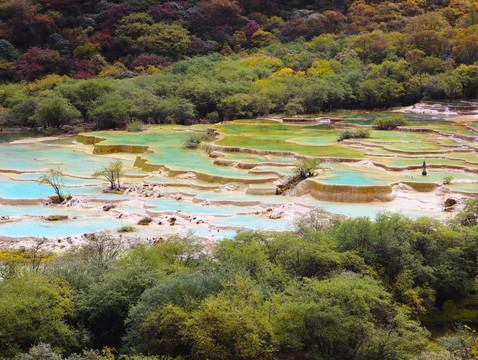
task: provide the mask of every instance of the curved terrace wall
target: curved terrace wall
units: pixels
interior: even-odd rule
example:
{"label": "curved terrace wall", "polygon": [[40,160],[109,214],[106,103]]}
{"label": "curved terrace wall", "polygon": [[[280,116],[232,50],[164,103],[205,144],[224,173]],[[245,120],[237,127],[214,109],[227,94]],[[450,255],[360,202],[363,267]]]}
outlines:
{"label": "curved terrace wall", "polygon": [[381,185],[365,186],[347,185],[325,184],[314,180],[308,179],[298,184],[294,190],[297,197],[300,196],[309,194],[316,199],[325,201],[344,202],[363,202],[382,201],[387,202],[393,200],[394,196],[392,192],[392,185]]}
{"label": "curved terrace wall", "polygon": [[200,143],[200,148],[205,151],[209,153],[215,152],[234,152],[254,154],[263,155],[272,155],[286,157],[293,157],[299,159],[303,159],[307,158],[320,160],[324,162],[329,162],[333,163],[338,162],[358,162],[363,159],[342,158],[330,157],[314,157],[300,154],[295,152],[285,151],[264,150],[236,147],[223,146],[214,144],[206,143]]}
{"label": "curved terrace wall", "polygon": [[396,129],[397,131],[410,132],[414,132],[433,133],[442,136],[455,138],[467,141],[476,142],[478,142],[478,137],[465,135],[461,134],[455,133],[452,134],[432,129],[412,128],[397,127]]}
{"label": "curved terrace wall", "polygon": [[98,144],[107,139],[99,137],[86,135],[82,134],[78,134],[76,140],[78,142],[82,143],[86,145],[94,145],[93,154],[101,155],[103,154],[122,153],[130,153],[134,154],[147,152],[149,149],[149,147],[144,145],[135,145],[113,144]]}
{"label": "curved terrace wall", "polygon": [[[460,170],[468,172],[477,173],[478,173],[478,169],[462,166],[458,165],[442,164],[427,164],[427,168],[435,168],[455,170]],[[392,171],[397,171],[414,170],[421,169],[422,165],[397,166],[388,166],[388,165],[376,162],[373,162],[374,165],[378,167],[384,168],[385,170]]]}
{"label": "curved terrace wall", "polygon": [[207,174],[191,170],[177,170],[171,169],[163,165],[159,165],[149,164],[147,160],[137,156],[137,157],[133,166],[138,167],[145,171],[156,171],[162,169],[168,171],[169,176],[173,177],[179,175],[187,173],[191,173],[195,175],[198,179],[207,182],[224,184],[232,182],[247,184],[258,184],[269,183],[277,180],[277,177],[269,178],[262,178],[258,179],[248,178],[233,178]]}

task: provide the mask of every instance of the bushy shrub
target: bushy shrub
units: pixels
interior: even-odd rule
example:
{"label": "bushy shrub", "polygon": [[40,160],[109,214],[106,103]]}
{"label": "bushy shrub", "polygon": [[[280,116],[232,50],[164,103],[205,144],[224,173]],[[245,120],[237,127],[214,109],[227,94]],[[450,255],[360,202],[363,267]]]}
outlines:
{"label": "bushy shrub", "polygon": [[134,227],[130,226],[125,226],[121,227],[118,231],[119,233],[132,232],[134,231]]}
{"label": "bushy shrub", "polygon": [[318,168],[320,165],[320,161],[317,159],[307,159],[307,158],[299,161],[294,169],[294,172],[296,176],[299,180],[302,180],[312,176],[314,176],[314,170]]}
{"label": "bushy shrub", "polygon": [[341,131],[337,140],[339,142],[346,139],[359,138],[366,138],[370,137],[370,133],[369,130],[363,129],[347,129],[342,131]]}
{"label": "bushy shrub", "polygon": [[183,145],[184,148],[192,149],[196,149],[202,141],[210,141],[214,140],[215,136],[215,134],[214,130],[208,128],[207,132],[203,133],[194,133],[190,134],[188,138],[185,141]]}
{"label": "bushy shrub", "polygon": [[149,225],[152,221],[153,220],[149,217],[148,217],[141,219],[138,223],[138,225]]}
{"label": "bushy shrub", "polygon": [[68,219],[68,216],[60,215],[52,215],[48,217],[47,216],[46,220],[51,221],[57,221],[64,220]]}
{"label": "bushy shrub", "polygon": [[407,122],[406,120],[398,116],[390,116],[392,117],[388,117],[375,119],[373,125],[376,130],[394,130],[396,127],[405,125]]}
{"label": "bushy shrub", "polygon": [[456,219],[460,225],[465,226],[476,226],[478,223],[478,198],[470,200],[469,200],[465,202],[465,207],[456,215]]}
{"label": "bushy shrub", "polygon": [[129,132],[140,132],[144,130],[144,123],[138,120],[134,120],[126,125],[126,130]]}

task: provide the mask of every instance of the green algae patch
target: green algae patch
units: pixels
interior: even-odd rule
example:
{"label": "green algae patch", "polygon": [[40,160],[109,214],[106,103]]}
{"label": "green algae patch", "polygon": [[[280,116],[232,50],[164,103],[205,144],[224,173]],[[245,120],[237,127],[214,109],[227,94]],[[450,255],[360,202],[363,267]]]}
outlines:
{"label": "green algae patch", "polygon": [[415,191],[420,192],[431,192],[436,190],[440,185],[434,183],[420,182],[402,181],[402,183],[414,189]]}
{"label": "green algae patch", "polygon": [[263,150],[272,154],[275,153],[281,153],[296,154],[317,157],[326,157],[349,158],[355,159],[364,157],[365,151],[359,149],[355,149],[339,144],[320,146],[312,146],[295,144],[272,138],[272,139],[241,135],[239,136],[228,136],[221,140],[214,142],[214,144],[235,149],[240,152],[244,149]]}
{"label": "green algae patch", "polygon": [[376,130],[371,132],[369,140],[392,141],[410,141],[425,140],[430,139],[428,135],[420,133],[407,133],[396,131],[380,131]]}
{"label": "green algae patch", "polygon": [[466,193],[476,194],[477,197],[478,195],[478,183],[453,183],[448,185],[445,187],[451,190],[459,192]]}
{"label": "green algae patch", "polygon": [[364,156],[364,151],[357,149],[353,149],[335,142],[338,136],[338,131],[331,126],[327,125],[309,126],[295,126],[287,125],[272,121],[267,124],[259,124],[249,121],[244,121],[240,122],[235,121],[225,124],[214,125],[221,134],[222,138],[214,142],[214,144],[225,147],[238,148],[238,151],[245,149],[264,150],[272,152],[279,152],[317,157],[360,158]]}
{"label": "green algae patch", "polygon": [[76,138],[76,141],[80,143],[82,143],[86,145],[93,145],[105,140],[107,140],[105,138],[101,138],[96,136],[82,134],[78,134]]}
{"label": "green algae patch", "polygon": [[149,146],[139,145],[108,145],[98,144],[94,146],[93,154],[100,155],[110,154],[115,153],[129,153],[133,154],[144,153],[148,151]]}

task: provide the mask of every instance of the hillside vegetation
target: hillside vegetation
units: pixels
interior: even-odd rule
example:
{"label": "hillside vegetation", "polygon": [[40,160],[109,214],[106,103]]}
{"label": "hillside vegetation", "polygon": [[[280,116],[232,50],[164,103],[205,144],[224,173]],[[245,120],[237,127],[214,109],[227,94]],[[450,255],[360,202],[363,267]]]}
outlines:
{"label": "hillside vegetation", "polygon": [[413,103],[423,99],[476,99],[478,86],[478,18],[475,3],[466,0],[438,1],[366,2],[213,0],[180,2],[132,1],[122,3],[102,1],[39,1],[7,0],[0,5],[0,77],[4,84],[0,89],[0,124],[52,128],[89,122],[99,128],[115,128],[131,121],[193,123],[204,117],[212,122],[225,119],[250,117],[272,113],[315,113],[336,108],[380,108]]}

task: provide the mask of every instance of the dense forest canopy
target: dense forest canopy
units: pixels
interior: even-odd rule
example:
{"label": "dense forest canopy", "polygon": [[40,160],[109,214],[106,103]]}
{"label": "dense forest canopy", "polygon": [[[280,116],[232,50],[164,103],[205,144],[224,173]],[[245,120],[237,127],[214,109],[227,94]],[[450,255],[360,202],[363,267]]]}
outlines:
{"label": "dense forest canopy", "polygon": [[121,2],[95,1],[61,1],[5,0],[0,5],[0,66],[2,80],[33,80],[50,73],[81,79],[107,74],[125,78],[143,72],[154,72],[179,59],[216,52],[228,55],[234,52],[253,52],[272,43],[286,43],[300,39],[311,40],[318,35],[339,36],[345,43],[338,47],[331,45],[319,50],[321,58],[356,56],[368,63],[380,63],[387,58],[393,60],[403,58],[413,65],[426,59],[422,72],[438,71],[462,64],[472,64],[477,60],[478,52],[476,25],[478,21],[476,11],[477,4],[469,0],[419,1],[289,1],[211,0],[170,2],[153,0]]}

